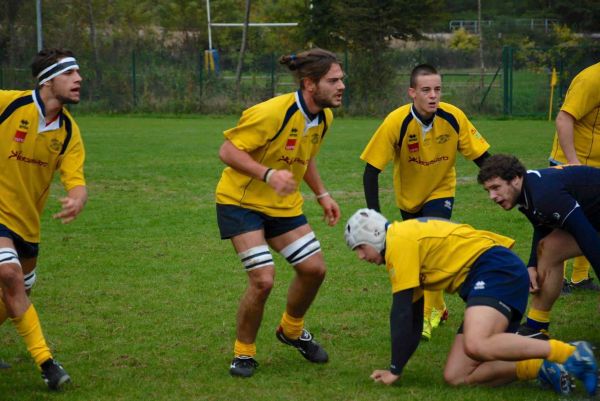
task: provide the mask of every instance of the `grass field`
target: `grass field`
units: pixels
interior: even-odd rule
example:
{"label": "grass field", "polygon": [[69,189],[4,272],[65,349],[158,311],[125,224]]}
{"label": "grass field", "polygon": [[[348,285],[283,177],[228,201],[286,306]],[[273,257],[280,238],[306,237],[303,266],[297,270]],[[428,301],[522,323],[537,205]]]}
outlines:
{"label": "grass field", "polygon": [[[343,222],[331,229],[320,220],[320,209],[305,185],[302,190],[306,195],[305,211],[321,242],[328,265],[328,276],[305,322],[330,354],[330,363],[323,366],[310,365],[296,351],[277,342],[273,334],[282,312],[292,269],[277,257],[277,276],[257,342],[260,367],[255,377],[245,380],[229,377],[228,370],[235,333],[235,315],[239,298],[246,284],[245,273],[229,242],[219,240],[214,208],[214,189],[223,167],[217,156],[223,130],[234,125],[238,117],[196,118],[83,117],[79,118],[88,153],[86,168],[90,197],[86,210],[74,224],[62,225],[48,217],[59,209],[57,198],[64,192],[56,182],[43,219],[43,234],[37,281],[32,297],[52,348],[73,378],[73,385],[61,394],[49,394],[11,323],[0,326],[0,357],[13,365],[11,369],[0,371],[0,401],[57,400],[275,400],[357,400],[558,400],[552,392],[540,390],[534,382],[517,383],[501,388],[450,388],[443,383],[442,373],[445,356],[461,319],[463,306],[458,296],[446,296],[451,312],[449,323],[434,332],[433,341],[421,345],[407,366],[400,386],[387,387],[370,382],[369,375],[373,369],[389,366],[389,338],[388,317],[391,295],[385,267],[360,263],[343,243],[343,223],[358,207],[364,207],[360,153],[380,121],[372,119],[336,119],[318,159],[322,177],[343,210]],[[454,219],[517,238],[516,252],[527,260],[531,228],[517,211],[505,212],[491,202],[475,181],[476,165],[461,159],[458,164],[459,181]],[[546,166],[553,130],[550,122],[525,120],[511,121],[479,120],[475,124],[492,145],[492,153],[514,152],[531,168]],[[600,346],[597,294],[578,293],[560,298],[553,313],[552,335],[569,341],[585,338]],[[383,212],[390,218],[400,217],[394,206],[390,173],[386,171],[380,181]],[[583,398],[581,387],[571,399]]]}

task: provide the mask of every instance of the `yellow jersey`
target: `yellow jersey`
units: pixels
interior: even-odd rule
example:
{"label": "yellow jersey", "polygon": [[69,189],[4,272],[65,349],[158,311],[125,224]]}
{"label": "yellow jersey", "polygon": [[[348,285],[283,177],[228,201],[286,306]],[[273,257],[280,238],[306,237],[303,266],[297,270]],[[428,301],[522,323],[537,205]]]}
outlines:
{"label": "yellow jersey", "polygon": [[[224,136],[237,148],[250,154],[252,158],[267,167],[279,170],[285,169],[290,171],[300,186],[309,163],[318,153],[326,132],[333,119],[333,112],[329,109],[325,109],[316,115],[311,115],[308,111],[300,91],[276,97],[254,106],[244,111],[237,126],[224,132]],[[220,204],[234,205],[257,211],[273,217],[294,217],[302,214],[303,199],[299,189],[291,195],[280,196],[266,183],[244,174],[230,167],[225,167],[216,189],[216,202]]]}
{"label": "yellow jersey", "polygon": [[0,90],[0,222],[29,242],[38,243],[40,239],[40,216],[46,202],[55,171],[59,170],[61,182],[67,191],[77,186],[85,186],[85,182],[83,169],[85,154],[79,128],[67,110],[63,108],[56,120],[46,125],[44,106],[38,91],[14,91]]}
{"label": "yellow jersey", "polygon": [[449,293],[455,293],[464,281],[470,269],[479,256],[493,247],[500,246],[511,248],[514,244],[515,240],[489,231],[477,230],[466,224],[458,224],[445,219],[429,218],[420,218],[392,223],[388,228],[386,239],[385,261],[392,287],[393,293],[408,289],[414,288],[413,300],[419,299],[423,294],[423,290],[437,291],[444,290]]}
{"label": "yellow jersey", "polygon": [[[585,69],[575,76],[568,89],[561,111],[565,111],[575,118],[573,137],[575,151],[580,162],[585,165],[600,167],[600,62]],[[557,164],[566,164],[567,160],[558,140],[558,135],[555,131],[552,149],[549,160]]]}
{"label": "yellow jersey", "polygon": [[419,211],[425,203],[431,200],[454,196],[456,184],[455,162],[457,151],[471,161],[484,154],[490,146],[460,109],[448,103],[441,102],[431,125],[426,126],[417,118],[412,109],[412,104],[404,105],[389,114],[374,134],[361,155],[361,159],[382,171],[390,161],[394,161],[393,182],[397,206],[402,210],[412,213]]}

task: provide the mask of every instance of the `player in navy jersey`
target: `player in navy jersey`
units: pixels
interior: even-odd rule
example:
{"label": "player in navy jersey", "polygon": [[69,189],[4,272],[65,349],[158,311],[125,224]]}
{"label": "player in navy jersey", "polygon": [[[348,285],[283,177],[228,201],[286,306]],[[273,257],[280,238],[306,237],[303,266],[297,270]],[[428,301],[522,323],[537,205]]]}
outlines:
{"label": "player in navy jersey", "polygon": [[530,258],[528,263],[531,281],[532,300],[526,323],[518,330],[522,334],[537,337],[546,337],[550,319],[550,311],[561,290],[563,279],[563,267],[564,261],[576,256],[584,255],[590,262],[598,276],[600,272],[600,196],[600,169],[587,166],[558,166],[537,170],[527,170],[516,157],[509,155],[494,155],[485,161],[478,175],[478,182],[484,186],[492,200],[507,211],[518,205],[520,210],[530,221],[534,228]]}

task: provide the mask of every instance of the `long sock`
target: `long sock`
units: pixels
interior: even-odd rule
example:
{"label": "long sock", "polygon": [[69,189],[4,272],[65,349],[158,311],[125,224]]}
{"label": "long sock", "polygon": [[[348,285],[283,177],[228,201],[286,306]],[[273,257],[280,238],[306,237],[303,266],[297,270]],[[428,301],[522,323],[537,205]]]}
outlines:
{"label": "long sock", "polygon": [[284,312],[280,324],[282,328],[283,333],[287,338],[294,339],[298,339],[300,336],[304,327],[304,318],[302,317],[299,318],[293,317]]}
{"label": "long sock", "polygon": [[528,326],[536,330],[544,330],[548,331],[550,322],[550,311],[543,311],[531,308],[527,316],[527,326]]}
{"label": "long sock", "polygon": [[235,357],[245,356],[254,357],[256,354],[256,345],[255,343],[249,344],[243,343],[236,339],[234,346],[234,353]]}
{"label": "long sock", "polygon": [[19,334],[24,340],[28,350],[37,365],[40,366],[44,362],[53,357],[46,342],[44,337],[38,315],[32,303],[21,317],[10,318],[15,326]]}
{"label": "long sock", "polygon": [[561,341],[555,340],[549,340],[549,344],[551,348],[550,353],[547,359],[552,362],[563,363],[576,351],[576,347],[570,344]]}
{"label": "long sock", "polygon": [[517,379],[521,381],[535,379],[538,375],[538,373],[543,363],[543,359],[531,359],[529,360],[524,360],[516,362],[516,373]]}
{"label": "long sock", "polygon": [[424,290],[424,317],[429,320],[431,312],[434,308],[441,313],[445,310],[446,307],[443,294],[443,291],[430,291]]}
{"label": "long sock", "polygon": [[571,282],[578,283],[584,280],[589,278],[589,274],[590,264],[588,260],[583,256],[579,256],[574,258],[573,267],[571,278]]}

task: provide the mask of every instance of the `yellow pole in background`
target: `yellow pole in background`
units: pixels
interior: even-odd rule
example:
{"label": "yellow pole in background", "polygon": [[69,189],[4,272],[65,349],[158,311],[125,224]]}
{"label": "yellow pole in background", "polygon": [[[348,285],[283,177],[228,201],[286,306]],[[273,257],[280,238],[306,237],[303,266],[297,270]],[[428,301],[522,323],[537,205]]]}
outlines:
{"label": "yellow pole in background", "polygon": [[552,69],[550,85],[550,95],[549,108],[548,121],[551,121],[552,117],[553,100],[553,96],[554,88],[557,84],[558,82],[556,70],[554,67]]}

